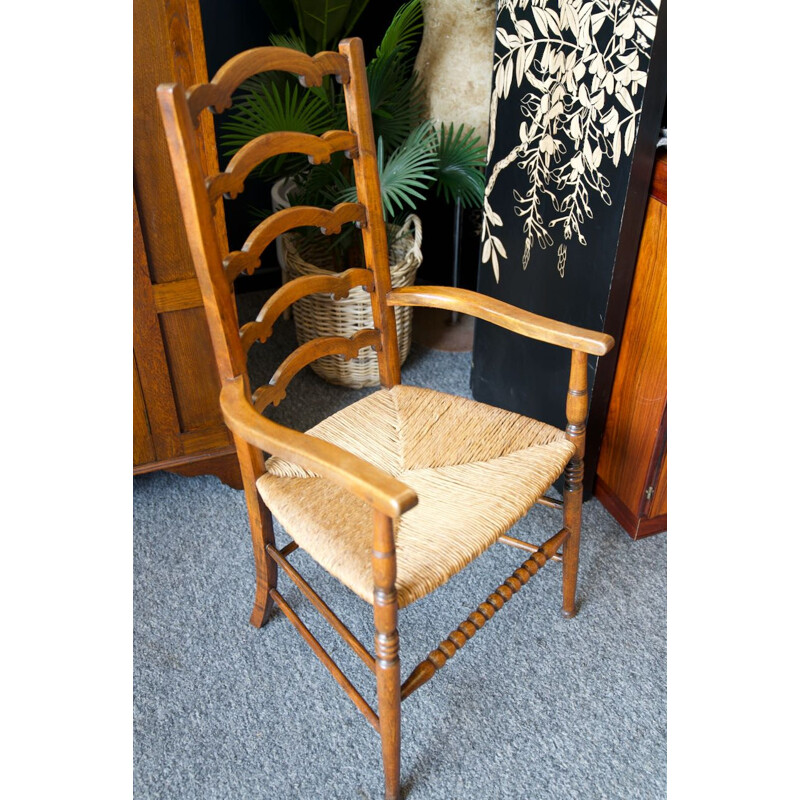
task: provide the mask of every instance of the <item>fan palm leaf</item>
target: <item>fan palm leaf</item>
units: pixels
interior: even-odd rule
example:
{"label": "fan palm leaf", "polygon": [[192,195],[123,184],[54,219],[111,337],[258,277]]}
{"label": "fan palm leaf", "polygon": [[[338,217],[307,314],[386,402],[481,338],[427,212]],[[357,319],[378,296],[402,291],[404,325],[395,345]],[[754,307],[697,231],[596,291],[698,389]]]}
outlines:
{"label": "fan palm leaf", "polygon": [[[268,72],[245,81],[237,97],[234,109],[226,122],[220,140],[225,148],[224,153],[227,157],[257,136],[276,130],[293,131],[318,135],[333,127],[337,114],[322,86],[318,90],[299,91],[299,85],[284,82],[282,91]],[[257,173],[266,178],[274,178],[297,173],[308,166],[305,156],[294,154],[287,154],[267,160]]]}
{"label": "fan palm leaf", "polygon": [[482,203],[485,184],[486,149],[472,127],[466,128],[462,123],[456,132],[451,122],[448,128],[443,123],[438,133],[438,148],[437,195],[442,194],[448,203],[460,198],[466,206],[478,207]]}

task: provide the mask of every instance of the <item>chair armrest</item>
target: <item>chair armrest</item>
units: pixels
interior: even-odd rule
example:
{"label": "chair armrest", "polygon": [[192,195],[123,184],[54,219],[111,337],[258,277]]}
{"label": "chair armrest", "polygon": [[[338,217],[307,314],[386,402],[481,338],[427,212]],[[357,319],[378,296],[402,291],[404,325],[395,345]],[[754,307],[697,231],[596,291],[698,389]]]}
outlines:
{"label": "chair armrest", "polygon": [[290,429],[264,417],[256,411],[249,399],[243,377],[240,376],[224,384],[220,394],[220,404],[226,424],[237,436],[269,453],[290,461],[342,487],[358,497],[375,509],[395,519],[418,503],[417,494],[409,487],[381,469],[337,446],[321,439]]}
{"label": "chair armrest", "polygon": [[607,334],[586,329],[553,320],[518,308],[509,304],[468,289],[438,286],[409,286],[392,289],[387,295],[387,301],[389,306],[408,306],[440,308],[462,313],[482,319],[527,337],[594,355],[604,355],[614,347],[614,339]]}

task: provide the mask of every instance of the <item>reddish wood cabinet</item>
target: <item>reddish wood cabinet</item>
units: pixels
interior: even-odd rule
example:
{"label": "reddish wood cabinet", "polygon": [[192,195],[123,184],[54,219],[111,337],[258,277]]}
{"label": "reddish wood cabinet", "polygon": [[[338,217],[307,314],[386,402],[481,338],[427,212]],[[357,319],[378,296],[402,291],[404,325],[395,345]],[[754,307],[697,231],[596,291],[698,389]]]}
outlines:
{"label": "reddish wood cabinet", "polygon": [[665,531],[667,526],[667,459],[666,455],[667,401],[667,212],[666,194],[667,159],[664,153],[656,162],[624,329],[596,475],[595,495],[634,539]]}
{"label": "reddish wood cabinet", "polygon": [[[218,404],[219,385],[209,332],[184,230],[166,142],[156,98],[156,86],[162,82],[182,81],[186,86],[208,80],[198,0],[134,0],[133,161],[133,243],[134,357],[133,380],[134,474],[165,468],[187,474],[215,473],[228,484],[241,488],[241,478],[232,440],[224,424]],[[198,142],[207,165],[217,165],[217,156],[211,121],[206,116],[198,131]],[[217,216],[217,232],[223,244],[227,239],[222,213]]]}

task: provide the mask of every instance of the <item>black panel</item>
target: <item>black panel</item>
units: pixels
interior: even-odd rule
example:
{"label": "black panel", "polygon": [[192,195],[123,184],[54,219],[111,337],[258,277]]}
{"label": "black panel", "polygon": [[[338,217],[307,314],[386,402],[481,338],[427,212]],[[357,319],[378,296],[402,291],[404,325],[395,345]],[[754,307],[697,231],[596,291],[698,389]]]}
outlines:
{"label": "black panel", "polygon": [[[638,73],[647,70],[647,85],[619,101],[618,94],[592,89],[590,69],[573,83],[563,71],[542,68],[545,52],[540,24],[551,24],[541,17],[542,9],[515,2],[516,34],[520,43],[538,42],[530,67],[536,81],[547,81],[549,96],[559,78],[564,85],[563,111],[548,129],[545,113],[536,121],[546,84],[535,85],[526,77],[518,87],[516,69],[508,93],[499,92],[494,141],[488,165],[489,194],[477,286],[481,292],[542,315],[596,330],[606,330],[619,341],[631,284],[666,95],[666,4],[662,2],[654,39],[641,45],[650,58],[639,57]],[[481,321],[476,322],[471,391],[477,399],[563,427],[570,358],[567,350],[529,340]],[[576,154],[566,121],[582,108],[580,84],[586,84],[586,96],[597,99],[599,109],[592,119],[589,108],[578,122],[602,133],[589,145],[599,162],[590,178],[597,181],[597,170],[608,180],[605,194],[589,186],[586,196],[592,217],[582,208],[581,218],[565,237],[563,222],[550,223],[565,216],[564,200],[575,187],[569,176],[585,187],[590,181],[569,165]],[[591,489],[616,361],[616,349],[605,358],[589,358],[592,398],[587,445],[585,486]],[[627,124],[621,125],[614,165],[614,134],[603,135],[602,117],[616,107],[620,121],[626,119],[628,101],[637,109],[635,135],[625,148]],[[496,40],[493,94],[505,74],[497,66],[517,44],[502,35]],[[529,237],[525,224],[532,206],[525,197],[537,187],[540,237]],[[593,38],[601,52],[609,52],[610,39],[621,35],[610,22],[600,23]],[[554,153],[546,165],[543,154],[548,131],[565,146],[560,161]],[[576,29],[561,17],[560,37],[566,42],[577,42]],[[507,10],[502,10],[497,24],[513,35],[515,26]],[[566,44],[559,49],[566,54],[574,51],[591,66],[585,41],[583,49]],[[555,26],[564,7],[552,0],[546,3]],[[630,49],[648,21],[634,22],[635,32],[623,45]],[[525,159],[536,168],[533,179],[519,164]],[[587,15],[597,10],[596,3],[584,3]],[[632,5],[622,2],[618,21]],[[500,239],[499,248],[488,242],[490,235]],[[548,28],[548,39],[558,39]],[[496,280],[493,259],[500,275]]]}

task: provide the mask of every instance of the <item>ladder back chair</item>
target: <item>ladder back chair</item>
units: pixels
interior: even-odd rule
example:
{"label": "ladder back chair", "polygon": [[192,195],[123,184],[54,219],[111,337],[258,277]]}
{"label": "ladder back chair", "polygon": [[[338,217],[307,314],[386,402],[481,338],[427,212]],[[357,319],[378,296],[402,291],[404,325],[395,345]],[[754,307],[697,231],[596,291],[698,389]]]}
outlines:
{"label": "ladder back chair", "polygon": [[[157,90],[187,234],[208,321],[222,387],[219,404],[233,435],[241,468],[255,557],[256,587],[251,624],[261,627],[274,604],[286,615],[381,737],[386,799],[400,797],[400,704],[439,670],[549,559],[563,562],[562,614],[574,616],[580,535],[585,424],[588,410],[587,355],[605,355],[614,344],[611,336],[554,321],[465,289],[430,286],[392,289],[362,42],[354,37],[341,42],[338,51],[309,55],[279,47],[254,48],[229,59],[209,83],[185,88],[178,84],[162,84]],[[433,307],[467,314],[572,351],[564,430],[464,398],[401,384],[394,308],[400,306]],[[295,73],[303,86],[318,86],[327,74],[343,85],[349,130],[330,131],[318,137],[293,131],[260,135],[239,149],[222,173],[205,176],[194,133],[200,113],[209,108],[218,114],[231,106],[234,90],[249,77],[272,69]],[[265,159],[281,153],[305,153],[313,163],[325,162],[338,150],[354,161],[358,202],[341,203],[331,210],[297,205],[274,213],[254,229],[240,250],[222,254],[215,232],[212,215],[221,212],[220,196],[235,198],[248,174]],[[497,541],[524,551],[527,559],[401,681],[397,610],[432,592]],[[243,271],[253,273],[265,248],[281,234],[297,226],[319,226],[323,233],[337,233],[344,223],[355,223],[363,238],[366,265],[329,276],[303,276],[286,283],[270,296],[255,320],[239,328],[233,290],[233,279]],[[370,293],[375,326],[347,338],[327,337],[304,343],[283,361],[268,384],[251,390],[246,368],[247,352],[256,340],[266,341],[279,317],[298,298],[321,291],[341,298],[358,285]],[[303,434],[263,417],[266,406],[280,402],[293,375],[317,358],[336,353],[352,358],[367,345],[377,350],[382,388],[338,412]],[[285,600],[277,585],[280,567],[373,672],[377,682],[377,712],[363,698]],[[298,546],[374,609],[374,656],[318,596],[287,558]],[[535,503],[563,508],[563,528],[539,546],[508,535],[508,531]],[[278,550],[273,533],[273,512],[293,541]],[[565,473],[563,502],[543,496],[560,474]]]}

